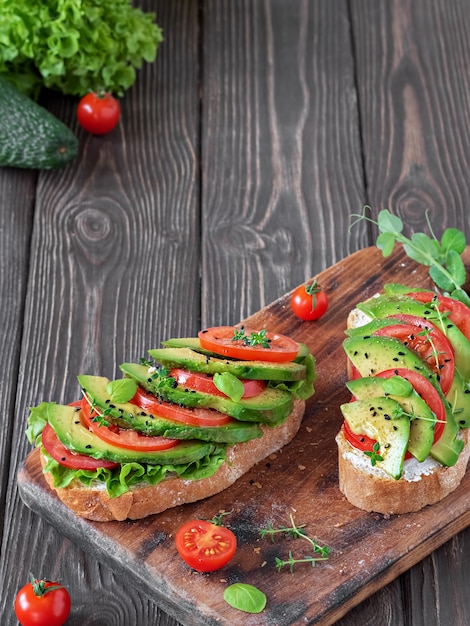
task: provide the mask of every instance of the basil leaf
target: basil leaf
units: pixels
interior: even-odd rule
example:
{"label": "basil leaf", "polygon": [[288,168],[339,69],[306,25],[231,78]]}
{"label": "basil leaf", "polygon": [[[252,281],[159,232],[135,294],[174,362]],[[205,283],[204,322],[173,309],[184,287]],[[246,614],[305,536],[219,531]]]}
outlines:
{"label": "basil leaf", "polygon": [[259,613],[264,610],[267,600],[266,596],[262,591],[251,585],[243,583],[235,583],[226,588],[223,596],[225,601],[234,608],[249,613]]}
{"label": "basil leaf", "polygon": [[110,396],[111,401],[118,403],[123,403],[127,402],[133,398],[137,390],[138,385],[135,381],[129,378],[125,378],[117,380],[111,381],[106,385],[106,391]]}
{"label": "basil leaf", "polygon": [[244,385],[239,379],[229,372],[214,373],[213,381],[218,390],[225,394],[234,402],[239,402],[244,394]]}
{"label": "basil leaf", "polygon": [[410,382],[404,378],[400,376],[393,376],[388,379],[384,380],[383,387],[385,393],[390,395],[394,395],[402,397],[408,397],[412,392],[414,388]]}

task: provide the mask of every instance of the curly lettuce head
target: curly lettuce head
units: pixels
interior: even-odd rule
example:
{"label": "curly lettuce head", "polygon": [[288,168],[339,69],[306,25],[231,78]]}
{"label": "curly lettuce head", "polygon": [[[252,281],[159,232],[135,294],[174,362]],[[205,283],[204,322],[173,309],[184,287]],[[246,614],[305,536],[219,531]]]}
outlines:
{"label": "curly lettuce head", "polygon": [[152,63],[155,59],[158,46],[163,40],[161,30],[155,22],[155,15],[134,7],[129,0],[3,0],[0,9],[0,74],[5,75],[23,92],[36,97],[43,86],[71,95],[82,96],[88,92],[104,90],[119,96],[134,83],[137,71],[144,61]]}

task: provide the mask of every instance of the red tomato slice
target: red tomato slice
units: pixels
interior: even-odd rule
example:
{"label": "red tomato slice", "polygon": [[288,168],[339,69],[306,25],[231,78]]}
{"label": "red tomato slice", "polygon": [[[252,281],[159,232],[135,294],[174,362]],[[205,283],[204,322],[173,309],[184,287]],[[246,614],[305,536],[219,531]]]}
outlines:
{"label": "red tomato slice", "polygon": [[131,429],[123,429],[114,425],[106,426],[94,421],[91,415],[90,406],[85,398],[82,403],[81,417],[85,425],[96,435],[102,440],[113,445],[130,450],[146,452],[147,451],[158,451],[172,448],[178,445],[180,441],[176,439],[166,438],[158,436],[149,436]]}
{"label": "red tomato slice", "polygon": [[443,392],[446,396],[452,385],[455,366],[454,353],[451,343],[447,338],[437,327],[423,319],[407,315],[392,316],[404,323],[384,327],[374,332],[374,335],[397,338],[408,347],[418,353],[437,376]]}
{"label": "red tomato slice", "polygon": [[461,331],[470,342],[470,309],[463,303],[452,298],[431,292],[410,292],[405,295],[425,304],[430,304],[437,299],[439,304],[439,311],[442,313],[447,313],[449,318]]}
{"label": "red tomato slice", "polygon": [[236,537],[230,529],[205,520],[190,520],[178,529],[175,537],[176,547],[180,555],[189,566],[199,572],[211,572],[220,569],[232,559],[236,551],[237,543]]}
{"label": "red tomato slice", "polygon": [[[384,378],[389,378],[393,376],[401,376],[410,382],[415,390],[426,402],[436,416],[437,420],[434,432],[434,443],[438,441],[442,434],[445,426],[446,418],[446,411],[441,397],[430,381],[417,372],[403,368],[397,368],[384,371],[375,375]],[[347,441],[354,447],[362,451],[372,451],[376,441],[364,435],[358,435],[352,432],[345,419],[344,424],[344,434]],[[408,452],[406,458],[412,457]]]}
{"label": "red tomato slice", "polygon": [[[258,360],[272,362],[286,362],[294,360],[298,354],[299,346],[295,341],[284,335],[263,331],[258,331],[253,329],[228,326],[223,326],[206,329],[199,332],[198,335],[202,348],[226,357],[243,360]],[[260,336],[262,334],[269,344],[257,343],[251,346],[250,339],[253,335]],[[235,330],[244,332],[245,339],[234,339]]]}
{"label": "red tomato slice", "polygon": [[186,424],[202,427],[222,426],[230,423],[235,420],[227,415],[212,409],[196,408],[188,408],[162,401],[139,387],[131,402],[140,407],[147,412],[157,417],[161,417]]}
{"label": "red tomato slice", "polygon": [[112,469],[120,465],[117,463],[100,459],[95,459],[89,456],[75,453],[71,451],[59,440],[52,427],[47,423],[42,432],[42,444],[50,456],[63,466],[72,469],[95,470],[101,468],[108,469]]}
{"label": "red tomato slice", "polygon": [[[174,369],[170,371],[170,376],[174,378],[180,384],[194,390],[223,397],[228,396],[217,388],[213,381],[213,376],[207,374],[196,372],[192,372],[182,369]],[[243,398],[248,398],[255,397],[261,393],[266,389],[266,383],[261,380],[241,380],[245,388]]]}

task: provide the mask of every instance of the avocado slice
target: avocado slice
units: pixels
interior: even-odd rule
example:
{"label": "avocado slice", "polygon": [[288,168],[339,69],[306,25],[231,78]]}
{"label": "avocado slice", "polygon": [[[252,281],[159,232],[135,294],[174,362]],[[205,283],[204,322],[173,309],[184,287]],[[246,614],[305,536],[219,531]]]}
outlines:
{"label": "avocado slice", "polygon": [[453,466],[457,461],[464,446],[464,442],[459,436],[460,429],[457,423],[453,413],[449,406],[447,407],[446,414],[446,422],[444,430],[440,438],[432,447],[430,453],[432,457],[443,465],[448,466]]}
{"label": "avocado slice", "polygon": [[392,393],[385,393],[384,384],[387,379],[378,377],[366,377],[347,382],[347,386],[355,398],[359,400],[376,397],[388,397],[396,401],[401,407],[410,417],[411,421],[410,428],[410,434],[408,442],[407,450],[420,462],[424,461],[429,454],[434,440],[434,434],[436,422],[436,416],[425,401],[413,388],[408,396],[399,396]]}
{"label": "avocado slice", "polygon": [[440,391],[440,386],[436,376],[416,352],[404,345],[400,340],[390,337],[354,335],[345,339],[343,343],[344,350],[351,362],[359,372],[361,376],[372,376],[376,373],[394,368],[405,368],[416,371],[426,378]]}
{"label": "avocado slice", "polygon": [[246,361],[227,359],[211,353],[204,353],[184,345],[177,347],[169,343],[176,343],[176,339],[163,343],[169,347],[149,350],[149,354],[159,363],[168,367],[181,367],[191,371],[212,374],[223,372],[228,372],[241,379],[250,379],[270,381],[294,381],[303,380],[306,375],[306,366],[302,363],[292,362],[282,363],[255,361]]}
{"label": "avocado slice", "polygon": [[193,425],[188,425],[153,414],[149,414],[130,402],[122,403],[113,402],[106,388],[110,380],[104,377],[85,375],[79,375],[78,380],[81,387],[91,404],[106,412],[106,419],[123,428],[131,427],[135,430],[149,435],[180,439],[197,439],[212,442],[233,444],[259,438],[263,433],[258,423],[244,422],[235,420],[228,424],[222,426],[200,427]]}
{"label": "avocado slice", "polygon": [[59,405],[54,403],[47,403],[47,419],[59,439],[66,447],[72,451],[90,456],[96,459],[104,459],[121,463],[135,462],[153,465],[179,465],[188,464],[201,459],[212,452],[215,448],[213,444],[199,441],[183,441],[173,448],[160,451],[142,451],[128,450],[111,444],[102,440],[83,425],[80,419],[80,411],[75,407]]}
{"label": "avocado slice", "polygon": [[383,318],[398,313],[414,315],[430,321],[442,331],[449,339],[454,349],[455,364],[466,381],[470,381],[470,342],[455,324],[450,321],[447,317],[439,315],[434,308],[404,295],[394,294],[396,295],[385,294],[368,300],[357,305],[357,308],[373,318]]}
{"label": "avocado slice", "polygon": [[[407,448],[410,431],[410,420],[401,413],[400,405],[394,399],[383,397],[361,399],[340,406],[344,417],[352,431],[356,434],[364,434],[378,442],[379,446],[378,454],[381,458],[374,463],[395,479],[399,479],[402,475],[404,458]],[[375,457],[371,457],[372,464]]]}
{"label": "avocado slice", "polygon": [[180,385],[173,386],[166,385],[160,386],[149,370],[148,366],[132,363],[124,363],[119,367],[125,375],[133,379],[143,388],[161,399],[188,407],[198,407],[215,409],[239,420],[263,423],[274,426],[283,422],[292,413],[294,398],[289,392],[280,389],[267,387],[261,394],[251,398],[242,399],[238,402],[234,402],[229,398],[222,397],[196,391],[190,390]]}
{"label": "avocado slice", "polygon": [[455,368],[453,381],[450,389],[446,396],[452,408],[452,411],[460,428],[468,428],[470,425],[470,385],[463,378],[458,368]]}

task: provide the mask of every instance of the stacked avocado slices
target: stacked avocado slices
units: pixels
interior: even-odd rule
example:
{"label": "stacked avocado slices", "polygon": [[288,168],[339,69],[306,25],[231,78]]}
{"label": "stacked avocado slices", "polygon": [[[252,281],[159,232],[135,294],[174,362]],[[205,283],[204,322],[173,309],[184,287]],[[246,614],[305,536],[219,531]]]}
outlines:
{"label": "stacked avocado slices", "polygon": [[[340,407],[350,429],[357,435],[365,435],[376,442],[376,450],[366,452],[372,462],[396,479],[402,477],[404,458],[412,456],[420,463],[430,457],[447,467],[456,464],[464,445],[459,435],[460,429],[470,426],[470,341],[445,312],[441,311],[433,293],[429,292],[429,302],[422,302],[412,297],[412,290],[400,285],[388,285],[385,293],[356,305],[369,321],[363,325],[349,329],[343,345],[346,354],[355,372],[354,380],[350,380],[347,385],[352,395],[352,401]],[[450,342],[455,366],[451,387],[444,394],[439,374],[422,355],[406,342],[394,337],[392,332],[381,332],[384,328],[402,324],[411,317],[423,319],[422,329],[416,327],[416,336],[426,334],[426,323],[433,324]],[[445,411],[444,425],[440,424],[442,433],[437,439],[433,436],[440,423],[426,401],[426,395],[419,395],[407,379],[408,370],[410,382],[416,373],[430,383],[432,395],[438,394]],[[386,381],[381,374],[385,372],[389,372]],[[432,337],[429,341],[432,348]]]}
{"label": "stacked avocado slices", "polygon": [[[78,375],[79,386],[90,407],[94,419],[114,428],[136,431],[140,435],[178,440],[177,445],[168,449],[142,452],[121,447],[105,441],[92,431],[77,414],[77,407],[44,402],[31,411],[27,436],[41,446],[41,429],[48,423],[61,443],[71,452],[121,464],[118,468],[84,476],[83,470],[77,473],[81,481],[96,478],[105,482],[111,495],[119,495],[138,479],[111,478],[110,474],[121,472],[126,463],[128,475],[139,474],[142,480],[155,484],[169,473],[191,479],[205,477],[215,472],[226,457],[226,447],[261,437],[263,433],[262,427],[275,427],[283,423],[291,413],[296,399],[305,400],[314,393],[315,361],[307,346],[300,344],[296,360],[284,362],[252,361],[227,358],[203,349],[197,337],[165,340],[162,348],[149,350],[150,358],[137,363],[123,363],[120,367],[124,377],[117,382],[101,376]],[[260,393],[249,397],[234,398],[224,394],[212,394],[186,387],[171,376],[171,371],[175,368],[206,375],[210,380],[215,375],[223,374],[238,380],[264,381]],[[190,412],[202,410],[229,417],[223,425],[199,425],[197,421],[173,420],[158,410],[159,405],[170,405],[178,410]],[[48,464],[45,468],[53,474],[56,484],[62,486],[77,476],[72,470],[61,467],[57,461],[46,456]],[[151,410],[136,402],[136,389],[152,398]],[[124,380],[131,392],[121,393]],[[121,487],[114,488],[118,481]]]}

